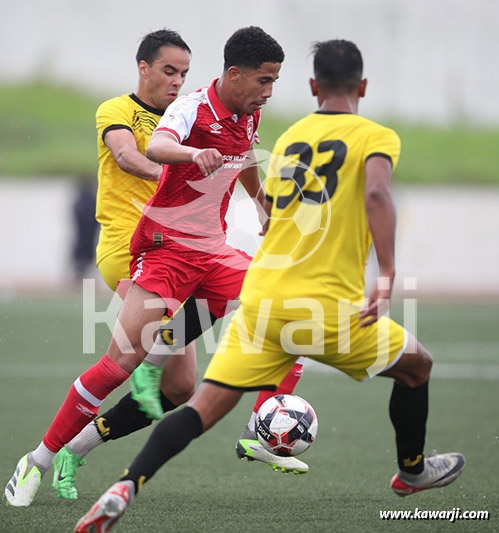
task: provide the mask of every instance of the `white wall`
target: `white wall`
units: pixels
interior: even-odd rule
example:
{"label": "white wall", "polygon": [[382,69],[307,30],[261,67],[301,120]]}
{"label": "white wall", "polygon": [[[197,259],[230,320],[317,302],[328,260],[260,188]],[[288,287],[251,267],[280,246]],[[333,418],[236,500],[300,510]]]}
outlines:
{"label": "white wall", "polygon": [[72,230],[71,207],[73,189],[70,181],[41,179],[37,180],[15,180],[1,179],[0,187],[0,288],[6,291],[19,287],[44,287],[56,288],[61,281],[71,276],[69,271]]}
{"label": "white wall", "polygon": [[[396,201],[398,209],[397,261],[397,276],[399,289],[404,277],[416,277],[420,294],[467,296],[499,296],[499,202],[499,188],[451,188],[405,186],[396,188]],[[70,279],[69,254],[73,232],[69,209],[73,193],[70,183],[62,180],[0,180],[0,297],[13,291],[32,288],[59,289]],[[258,241],[249,234],[258,231],[258,223],[252,201],[247,199],[244,192],[236,189],[237,215],[233,204],[228,214],[228,222],[239,229],[231,233],[232,243],[253,254]]]}
{"label": "white wall", "polygon": [[63,0],[26,0],[22,2],[3,2],[0,20],[0,47],[3,51],[0,72],[2,83],[40,77],[65,83],[106,96],[134,91],[137,79],[134,58],[140,38],[148,32],[165,26],[179,31],[190,45],[194,53],[186,90],[191,90],[207,83],[221,72],[223,44],[235,29],[250,24],[260,25],[280,41],[287,55],[273,100],[267,108],[294,116],[312,109],[315,102],[309,97],[307,80],[311,73],[310,43],[317,40],[345,38],[355,41],[363,51],[369,83],[368,96],[361,111],[373,118],[393,116],[403,119],[444,123],[464,120],[492,124],[499,122],[499,71],[497,67],[499,4],[496,0],[418,0],[255,0],[248,2],[229,0],[187,0],[183,2],[144,0],[88,0],[80,4]]}
{"label": "white wall", "polygon": [[402,276],[418,276],[418,289],[426,293],[482,294],[486,295],[499,294],[499,188],[447,187],[423,187],[414,186],[399,188],[397,196],[398,214],[398,227],[397,250],[399,284]]}

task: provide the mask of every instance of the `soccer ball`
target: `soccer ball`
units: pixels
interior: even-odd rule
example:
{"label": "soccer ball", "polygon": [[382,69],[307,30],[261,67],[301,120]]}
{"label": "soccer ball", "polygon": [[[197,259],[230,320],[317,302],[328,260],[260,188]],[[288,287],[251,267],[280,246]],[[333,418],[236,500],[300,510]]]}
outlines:
{"label": "soccer ball", "polygon": [[256,420],[256,433],[259,441],[266,450],[278,456],[296,456],[307,450],[315,440],[318,428],[318,421],[315,411],[307,401],[296,395],[277,395],[266,400],[259,409]]}

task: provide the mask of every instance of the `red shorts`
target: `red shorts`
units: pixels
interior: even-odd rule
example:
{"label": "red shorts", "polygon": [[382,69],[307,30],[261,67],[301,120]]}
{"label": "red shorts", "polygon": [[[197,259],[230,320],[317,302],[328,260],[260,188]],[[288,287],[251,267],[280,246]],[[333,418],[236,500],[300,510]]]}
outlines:
{"label": "red shorts", "polygon": [[132,280],[145,290],[157,294],[164,299],[169,310],[172,315],[188,297],[192,295],[197,299],[203,299],[207,300],[209,311],[219,318],[228,313],[231,309],[227,309],[227,301],[238,299],[245,275],[251,259],[246,253],[226,245],[222,250],[223,254],[215,255],[190,251],[179,254],[164,248],[159,248],[133,256],[130,265],[130,273]]}

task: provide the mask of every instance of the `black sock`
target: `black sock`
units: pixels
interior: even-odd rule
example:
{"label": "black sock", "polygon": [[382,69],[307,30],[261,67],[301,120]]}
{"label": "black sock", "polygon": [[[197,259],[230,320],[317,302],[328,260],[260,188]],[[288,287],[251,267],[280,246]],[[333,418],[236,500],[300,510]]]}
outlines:
{"label": "black sock", "polygon": [[168,416],[160,421],[152,433],[149,439],[121,480],[130,480],[134,482],[136,494],[144,482],[148,481],[162,465],[185,448],[191,441],[202,433],[202,423],[197,411],[188,406],[181,410]]}
{"label": "black sock", "polygon": [[[177,311],[171,319],[160,326],[159,333],[164,343],[170,346],[174,345],[177,349],[185,347],[200,336],[205,331],[213,326],[218,319],[213,313],[209,312],[209,321],[202,321],[198,310],[195,298],[191,295],[184,304],[181,312]],[[179,332],[183,332],[184,339],[176,338],[179,334]]]}
{"label": "black sock", "polygon": [[390,417],[396,433],[396,440],[398,463],[400,469],[411,474],[420,474],[424,468],[423,454],[426,430],[426,422],[428,414],[428,381],[425,384],[412,388],[399,385],[394,383],[389,406]]}
{"label": "black sock", "polygon": [[161,392],[160,393],[160,397],[163,410],[164,413],[173,410],[178,406],[174,404]]}
{"label": "black sock", "polygon": [[[154,421],[147,417],[145,413],[139,409],[138,404],[132,397],[131,393],[127,393],[118,403],[105,413],[97,418],[94,422],[101,437],[105,441],[118,439],[148,426]],[[161,392],[161,402],[164,412],[172,410],[177,407]]]}

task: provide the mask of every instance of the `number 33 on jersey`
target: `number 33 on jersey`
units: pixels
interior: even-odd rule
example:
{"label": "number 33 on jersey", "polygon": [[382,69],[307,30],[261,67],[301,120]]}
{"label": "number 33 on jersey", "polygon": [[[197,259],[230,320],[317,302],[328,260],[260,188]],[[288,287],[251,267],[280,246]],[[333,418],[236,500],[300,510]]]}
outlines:
{"label": "number 33 on jersey", "polygon": [[388,158],[394,170],[400,154],[400,139],[394,131],[358,115],[318,111],[304,118],[288,129],[278,140],[274,148],[265,183],[266,198],[273,203],[268,231],[247,275],[251,280],[252,294],[242,294],[241,298],[248,302],[266,297],[271,289],[274,301],[300,297],[313,298],[323,302],[325,312],[337,308],[337,299],[361,300],[364,295],[364,268],[372,242],[364,202],[365,176],[365,162],[373,156]]}

